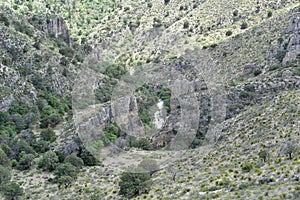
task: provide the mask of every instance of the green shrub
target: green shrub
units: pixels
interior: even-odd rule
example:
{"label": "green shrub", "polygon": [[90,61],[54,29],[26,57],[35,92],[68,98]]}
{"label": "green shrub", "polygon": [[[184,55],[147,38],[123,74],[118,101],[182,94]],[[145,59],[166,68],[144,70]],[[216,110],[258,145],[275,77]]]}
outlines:
{"label": "green shrub", "polygon": [[0,185],[5,184],[9,182],[11,178],[11,175],[10,170],[2,165],[0,165]]}
{"label": "green shrub", "polygon": [[120,189],[119,193],[120,195],[124,195],[126,197],[133,197],[148,192],[151,186],[152,182],[150,178],[150,173],[135,173],[125,172],[121,174],[119,185]]}
{"label": "green shrub", "polygon": [[264,162],[266,162],[266,161],[269,156],[269,155],[268,151],[264,150],[261,150],[258,154],[261,159],[263,159]]}
{"label": "green shrub", "polygon": [[18,101],[14,101],[11,105],[8,111],[11,114],[18,114],[22,116],[26,114],[27,112],[28,114],[28,107],[25,103]]}
{"label": "green shrub", "polygon": [[158,28],[162,26],[162,21],[159,19],[155,17],[153,20],[153,27],[154,27]]}
{"label": "green shrub", "polygon": [[139,163],[138,167],[145,170],[145,172],[149,172],[150,174],[150,175],[160,169],[159,168],[157,161],[152,159],[144,159],[140,162],[142,163]]}
{"label": "green shrub", "polygon": [[245,22],[243,22],[241,26],[241,29],[247,29],[248,28],[248,24]]}
{"label": "green shrub", "polygon": [[56,166],[58,165],[59,161],[58,157],[55,152],[51,151],[47,151],[49,152],[46,152],[40,160],[39,159],[38,166],[39,168],[43,168],[46,171],[51,171],[55,170]]}
{"label": "green shrub", "polygon": [[245,91],[241,91],[239,96],[241,97],[239,98],[249,98],[253,95],[251,94],[253,93]]}
{"label": "green shrub", "polygon": [[17,166],[18,164],[17,160],[13,159],[11,162],[13,168]]}
{"label": "green shrub", "polygon": [[85,149],[83,149],[80,154],[80,157],[83,161],[86,166],[94,166],[98,164],[98,162],[96,158],[88,151]]}
{"label": "green shrub", "polygon": [[233,16],[237,17],[235,16],[238,16],[238,10],[234,10],[233,15]]}
{"label": "green shrub", "polygon": [[130,146],[132,147],[139,148],[145,150],[150,150],[152,149],[152,145],[151,144],[147,138],[135,139],[137,138],[132,137],[130,142]]}
{"label": "green shrub", "polygon": [[38,141],[34,141],[32,145],[33,149],[37,152],[39,153],[43,153],[49,150],[49,148],[50,142],[42,140],[36,140]]}
{"label": "green shrub", "polygon": [[295,153],[299,150],[298,149],[297,145],[293,142],[288,142],[285,146],[283,150],[284,153],[289,156],[289,159],[292,159],[294,154],[297,154]]}
{"label": "green shrub", "polygon": [[167,5],[170,1],[171,0],[164,0],[164,4]]}
{"label": "green shrub", "polygon": [[61,120],[61,116],[58,114],[55,113],[48,116],[44,116],[46,117],[42,118],[40,122],[41,122],[40,127],[42,128],[46,128],[50,127],[54,128],[57,124],[59,124]]}
{"label": "green shrub", "polygon": [[72,165],[73,164],[67,163],[61,163],[63,164],[59,164],[56,169],[55,168],[54,175],[55,175],[57,179],[63,176],[69,176],[73,178],[77,178],[76,177],[79,172],[79,169]]}
{"label": "green shrub", "polygon": [[72,58],[74,54],[74,50],[72,48],[66,47],[64,47],[60,49],[59,52],[61,54],[67,57]]}
{"label": "green shrub", "polygon": [[76,168],[81,169],[83,167],[84,163],[82,159],[78,157],[74,154],[70,154],[72,155],[68,155],[65,159],[64,162],[67,163],[69,163],[76,167]]}
{"label": "green shrub", "polygon": [[120,130],[118,126],[114,123],[110,124],[103,132],[103,133],[109,141],[113,141],[113,140],[117,139],[117,137],[119,134]]}
{"label": "green shrub", "polygon": [[5,166],[3,167],[11,168],[11,162],[7,155],[6,154],[1,148],[0,151],[0,165]]}
{"label": "green shrub", "polygon": [[25,170],[29,169],[35,156],[32,154],[26,154],[22,156],[19,161],[17,167],[18,170]]}
{"label": "green shrub", "polygon": [[275,181],[274,178],[265,178],[261,179],[257,182],[259,182],[259,184],[267,184],[271,182],[274,182]]}
{"label": "green shrub", "polygon": [[254,76],[257,76],[261,74],[263,72],[259,69],[258,69],[253,72]]}
{"label": "green shrub", "polygon": [[57,156],[60,163],[62,163],[64,161],[65,157],[60,151],[54,151]]}
{"label": "green shrub", "polygon": [[282,62],[287,52],[287,50],[278,50],[277,53],[276,58],[281,62]]}
{"label": "green shrub", "polygon": [[11,149],[11,153],[10,158],[13,159],[19,160],[21,158],[20,153],[21,155],[23,151],[23,154],[34,154],[36,153],[32,147],[26,142],[22,140],[13,140],[11,146],[10,144]]}
{"label": "green shrub", "polygon": [[234,33],[230,30],[229,30],[226,32],[226,36],[230,36]]}
{"label": "green shrub", "polygon": [[268,18],[272,17],[273,14],[271,10],[269,10],[267,14],[267,16]]}
{"label": "green shrub", "polygon": [[183,28],[186,29],[189,27],[189,21],[185,21],[183,25]]}
{"label": "green shrub", "polygon": [[49,141],[51,143],[55,141],[57,136],[56,136],[54,131],[52,129],[48,128],[48,129],[41,131],[40,135],[41,139],[45,141]]}
{"label": "green shrub", "polygon": [[253,167],[251,163],[246,163],[242,164],[242,170],[245,172],[250,172],[251,171]]}
{"label": "green shrub", "polygon": [[75,178],[73,178],[69,176],[60,176],[62,177],[58,177],[56,181],[57,183],[62,184],[66,187],[68,187],[70,184],[71,186],[71,184],[74,179]]}
{"label": "green shrub", "polygon": [[0,13],[0,22],[3,22],[5,26],[9,26],[10,25],[9,20],[5,15],[4,13]]}
{"label": "green shrub", "polygon": [[7,199],[15,199],[19,196],[22,196],[23,194],[23,190],[18,184],[14,182],[9,182],[11,183],[7,183],[0,186],[0,190],[3,195],[7,197]]}

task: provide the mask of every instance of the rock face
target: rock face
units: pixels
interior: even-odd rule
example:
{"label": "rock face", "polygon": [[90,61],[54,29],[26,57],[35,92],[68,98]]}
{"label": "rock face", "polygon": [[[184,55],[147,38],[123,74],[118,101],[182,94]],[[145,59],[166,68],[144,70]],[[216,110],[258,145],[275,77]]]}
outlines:
{"label": "rock face", "polygon": [[294,62],[298,57],[299,59],[300,53],[300,18],[298,13],[298,16],[294,15],[296,16],[292,19],[291,20],[290,26],[288,28],[288,33],[291,33],[286,42],[285,44],[284,42],[284,47],[287,52],[284,58],[282,63],[284,66],[291,62]]}
{"label": "rock face", "polygon": [[48,32],[48,33],[56,38],[62,38],[66,41],[65,42],[69,44],[70,38],[69,31],[67,27],[67,25],[63,18],[59,16],[55,16],[57,17],[47,20],[47,23],[45,27],[44,26],[44,31]]}
{"label": "rock face", "polygon": [[126,132],[130,133],[130,135],[137,137],[144,137],[145,135],[144,127],[138,115],[138,110],[136,97],[132,96],[126,96],[126,97],[115,100],[117,101],[112,102],[112,112],[115,119],[114,119],[121,128]]}

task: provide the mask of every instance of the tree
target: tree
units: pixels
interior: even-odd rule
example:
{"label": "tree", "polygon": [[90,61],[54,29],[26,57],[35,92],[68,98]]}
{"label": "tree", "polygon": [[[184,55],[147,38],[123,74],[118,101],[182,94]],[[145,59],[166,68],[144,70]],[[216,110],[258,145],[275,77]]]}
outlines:
{"label": "tree", "polygon": [[11,174],[9,169],[1,165],[0,166],[0,185],[8,183],[11,178]]}
{"label": "tree", "polygon": [[73,178],[69,176],[62,176],[57,179],[57,183],[62,184],[66,187],[67,187],[71,184],[74,179],[75,178]]}
{"label": "tree", "polygon": [[59,164],[54,172],[54,174],[56,177],[58,179],[63,176],[69,176],[73,178],[77,178],[76,177],[79,171],[80,170],[71,164],[69,163],[61,163],[63,164]]}
{"label": "tree", "polygon": [[84,163],[82,159],[78,157],[74,154],[70,154],[72,155],[68,155],[65,159],[64,162],[67,163],[69,163],[76,167],[76,168],[81,169],[83,167]]}
{"label": "tree", "polygon": [[51,151],[47,151],[39,161],[38,163],[38,167],[42,168],[46,171],[51,171],[55,170],[55,169],[59,162],[59,159],[55,152]]}
{"label": "tree", "polygon": [[42,140],[36,140],[38,141],[34,141],[34,143],[32,145],[35,151],[39,153],[43,153],[49,150],[49,146],[50,142]]}
{"label": "tree", "polygon": [[145,150],[151,150],[152,148],[151,144],[147,138],[142,138],[138,140],[136,138],[132,137],[130,142],[130,146],[132,147],[139,148]]}
{"label": "tree", "polygon": [[90,152],[85,149],[82,149],[81,154],[80,152],[80,157],[83,161],[86,166],[94,166],[98,164],[97,160]]}
{"label": "tree", "polygon": [[23,190],[18,184],[14,182],[9,182],[11,183],[7,183],[0,186],[0,189],[1,193],[9,199],[16,199],[16,197],[24,195],[23,194]]}
{"label": "tree", "polygon": [[52,129],[48,128],[48,129],[41,131],[40,135],[41,139],[45,141],[54,142],[56,140],[56,136],[54,131]]}
{"label": "tree", "polygon": [[261,159],[263,159],[264,162],[266,162],[266,161],[269,156],[269,155],[268,151],[264,150],[261,150],[258,154]]}
{"label": "tree", "polygon": [[141,194],[143,193],[147,193],[149,190],[151,186],[152,182],[150,178],[150,173],[148,172],[135,173],[129,172],[125,172],[120,176],[121,180],[119,183],[120,190],[118,194],[123,195],[130,198]]}
{"label": "tree", "polygon": [[285,147],[284,149],[284,153],[289,156],[289,159],[292,159],[294,154],[296,154],[298,148],[297,148],[296,144],[292,142],[288,142]]}
{"label": "tree", "polygon": [[151,175],[159,170],[159,167],[156,160],[150,159],[146,159],[142,160],[140,164],[137,166],[145,170],[145,172],[149,172],[150,174]]}
{"label": "tree", "polygon": [[10,160],[2,149],[0,149],[0,165],[3,165],[4,167],[11,168],[11,161]]}
{"label": "tree", "polygon": [[12,144],[11,146],[10,144],[11,149],[11,153],[10,157],[11,159],[15,159],[18,160],[20,156],[18,155],[23,151],[27,154],[34,154],[35,152],[31,146],[26,142],[22,140],[14,140]]}
{"label": "tree", "polygon": [[29,169],[35,156],[32,154],[27,154],[23,155],[20,159],[17,167],[17,169],[21,170],[25,170]]}

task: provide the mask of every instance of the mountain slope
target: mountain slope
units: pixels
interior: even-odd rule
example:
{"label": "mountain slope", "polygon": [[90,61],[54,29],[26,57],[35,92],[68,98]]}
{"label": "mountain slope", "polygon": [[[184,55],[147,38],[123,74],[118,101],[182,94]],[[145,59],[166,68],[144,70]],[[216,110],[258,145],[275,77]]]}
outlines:
{"label": "mountain slope", "polygon": [[[153,183],[150,190],[144,194],[137,192],[136,199],[300,199],[299,187],[300,97],[300,5],[298,1],[289,0],[283,1],[217,1],[213,0],[195,1],[172,0],[168,1],[71,1],[13,1],[0,2],[0,70],[1,74],[0,111],[0,147],[12,161],[13,165],[11,181],[18,183],[24,190],[23,199],[125,199],[120,193],[120,179],[127,166],[137,165],[145,158],[155,159],[162,168],[150,176]],[[74,178],[57,179],[57,171],[49,172],[40,167],[40,159],[52,149],[60,157],[59,166],[65,164],[64,157],[73,154],[83,159],[85,165]],[[190,149],[175,152],[169,151],[180,127],[190,122],[197,123],[197,133]],[[114,90],[124,83],[131,83],[137,87],[128,101],[115,102]],[[196,109],[194,114],[182,116],[184,104],[173,96],[174,90],[184,90],[181,94],[191,94],[190,103],[191,110]],[[143,143],[134,139],[129,131],[131,127],[141,134],[141,127],[147,136]],[[34,155],[27,170],[20,170],[20,164],[25,153]],[[183,81],[172,87],[155,81],[168,81],[175,77],[190,81],[190,85]],[[105,150],[93,153],[113,141],[112,157],[105,157]],[[159,130],[153,122],[160,113],[166,125]],[[103,163],[89,165],[86,159],[92,159],[86,150]],[[55,135],[48,141],[43,140],[44,132]],[[215,130],[211,128],[218,119],[222,120]],[[83,133],[91,137],[85,142],[82,137]],[[156,105],[160,102],[164,106],[157,110]],[[152,130],[157,131],[152,136],[147,135]],[[199,119],[184,119],[199,116]],[[117,157],[120,149],[123,156]]]}

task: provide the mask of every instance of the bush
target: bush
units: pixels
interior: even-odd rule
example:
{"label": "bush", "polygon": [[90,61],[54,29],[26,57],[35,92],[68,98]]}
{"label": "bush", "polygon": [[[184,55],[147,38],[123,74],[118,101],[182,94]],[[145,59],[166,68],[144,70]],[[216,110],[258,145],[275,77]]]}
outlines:
{"label": "bush", "polygon": [[52,129],[48,128],[48,129],[41,131],[40,135],[41,139],[45,141],[49,141],[51,143],[55,141],[56,140],[56,136],[54,131]]}
{"label": "bush", "polygon": [[0,22],[3,22],[5,26],[9,26],[10,22],[9,24],[9,19],[3,14],[5,13],[0,13]]}
{"label": "bush", "polygon": [[269,156],[269,155],[268,151],[264,150],[261,150],[258,154],[261,159],[263,159],[264,162],[266,162],[266,161]]}
{"label": "bush", "polygon": [[259,69],[258,69],[256,70],[255,70],[253,74],[255,75],[253,76],[257,76],[261,74],[263,72]]}
{"label": "bush", "polygon": [[76,168],[81,169],[83,167],[84,163],[82,159],[78,157],[74,154],[70,154],[72,155],[68,155],[65,159],[64,162],[67,163],[69,163],[76,167]]}
{"label": "bush", "polygon": [[150,173],[150,175],[159,170],[159,167],[156,160],[150,159],[145,159],[143,160],[142,160],[140,164],[137,166],[139,167],[145,170],[145,171]]}
{"label": "bush", "polygon": [[69,163],[61,163],[63,164],[59,164],[54,172],[54,174],[56,177],[58,179],[63,176],[69,176],[75,179],[77,175],[79,172],[78,168],[77,168],[71,164]]}
{"label": "bush", "polygon": [[74,54],[74,50],[72,48],[66,47],[64,47],[60,49],[59,52],[61,54],[67,57],[72,58]]}
{"label": "bush", "polygon": [[21,157],[17,166],[17,169],[21,170],[25,170],[29,169],[35,156],[32,154],[26,154]]}
{"label": "bush", "polygon": [[251,163],[246,163],[242,165],[242,170],[245,172],[250,172],[251,171],[253,167]]}
{"label": "bush", "polygon": [[271,10],[269,10],[267,14],[268,19],[269,18],[272,17],[272,13],[273,14]]}
{"label": "bush", "polygon": [[233,16],[237,17],[235,16],[238,16],[238,10],[234,10],[233,15]]}
{"label": "bush", "polygon": [[145,150],[151,150],[152,148],[151,144],[147,138],[142,138],[138,140],[135,138],[131,138],[130,145],[132,147],[139,148]]}
{"label": "bush", "polygon": [[287,50],[278,50],[277,53],[276,58],[281,62],[282,62],[287,52]]}
{"label": "bush", "polygon": [[296,153],[298,149],[295,143],[291,142],[288,142],[284,148],[283,150],[285,154],[289,156],[289,159],[292,159],[294,154],[296,154]]}
{"label": "bush", "polygon": [[97,160],[90,152],[85,149],[83,149],[80,154],[80,157],[83,161],[86,166],[94,166],[98,164]]}
{"label": "bush", "polygon": [[71,184],[74,179],[75,178],[73,178],[69,176],[62,176],[57,179],[57,183],[62,184],[66,187],[67,187]]}
{"label": "bush", "polygon": [[150,178],[150,173],[137,173],[123,172],[120,178],[121,180],[119,183],[120,190],[118,194],[123,195],[130,198],[141,194],[143,193],[147,193],[149,190],[151,186],[152,182]]}
{"label": "bush", "polygon": [[22,151],[23,152],[26,154],[35,154],[35,152],[33,148],[26,142],[22,140],[14,140],[11,145],[11,153],[10,158],[13,159],[19,160],[20,159],[20,155]]}
{"label": "bush", "polygon": [[22,116],[26,114],[28,112],[28,108],[26,104],[22,102],[18,101],[14,101],[11,105],[8,111],[11,114],[18,114]]}
{"label": "bush", "polygon": [[11,168],[11,162],[7,155],[5,153],[1,148],[0,151],[0,165],[5,166],[3,167]]}
{"label": "bush", "polygon": [[187,21],[185,21],[183,27],[185,29],[187,29],[189,26],[189,22]]}
{"label": "bush", "polygon": [[18,184],[14,182],[11,182],[0,186],[0,190],[3,195],[7,197],[7,199],[16,199],[16,197],[24,195],[23,194],[23,190]]}
{"label": "bush", "polygon": [[19,114],[14,114],[12,115],[11,116],[12,122],[14,123],[16,130],[18,133],[23,130],[27,128],[28,128],[28,126],[25,121],[23,117]]}
{"label": "bush", "polygon": [[9,169],[1,165],[0,166],[0,185],[5,184],[9,182],[11,178],[11,174]]}
{"label": "bush", "polygon": [[164,4],[167,5],[170,1],[171,0],[164,0]]}
{"label": "bush", "polygon": [[226,36],[230,36],[234,33],[230,30],[226,32]]}
{"label": "bush", "polygon": [[65,157],[60,151],[55,151],[55,153],[57,156],[60,163],[62,163],[64,161]]}
{"label": "bush", "polygon": [[[41,125],[39,125],[43,128],[47,128],[50,124],[50,126],[53,126],[52,123],[55,123],[55,121],[58,121],[58,124],[60,120],[60,116],[57,113],[55,109],[51,106],[49,105],[45,105],[47,106],[42,107],[41,112]],[[53,116],[54,116],[58,119],[56,120],[55,120]],[[47,101],[50,103],[52,102]],[[56,124],[53,125],[55,126]],[[43,106],[42,104],[41,106]]]}
{"label": "bush", "polygon": [[59,161],[58,157],[55,152],[51,151],[47,151],[39,161],[38,163],[38,167],[42,168],[46,171],[51,171],[55,170],[56,166],[57,166]]}
{"label": "bush", "polygon": [[241,97],[239,98],[245,98],[243,99],[247,98],[249,98],[253,95],[251,94],[253,93],[245,91],[241,91],[239,96]]}
{"label": "bush", "polygon": [[248,24],[245,22],[243,22],[241,26],[241,29],[247,29],[248,28]]}
{"label": "bush", "polygon": [[43,153],[49,150],[49,146],[50,142],[42,140],[38,140],[38,141],[33,142],[32,146],[36,152],[41,153]]}
{"label": "bush", "polygon": [[60,123],[61,119],[60,115],[55,113],[53,114],[52,114],[43,118],[42,118],[40,126],[41,128],[45,128],[49,127],[49,126],[53,128],[54,127],[58,124]]}

